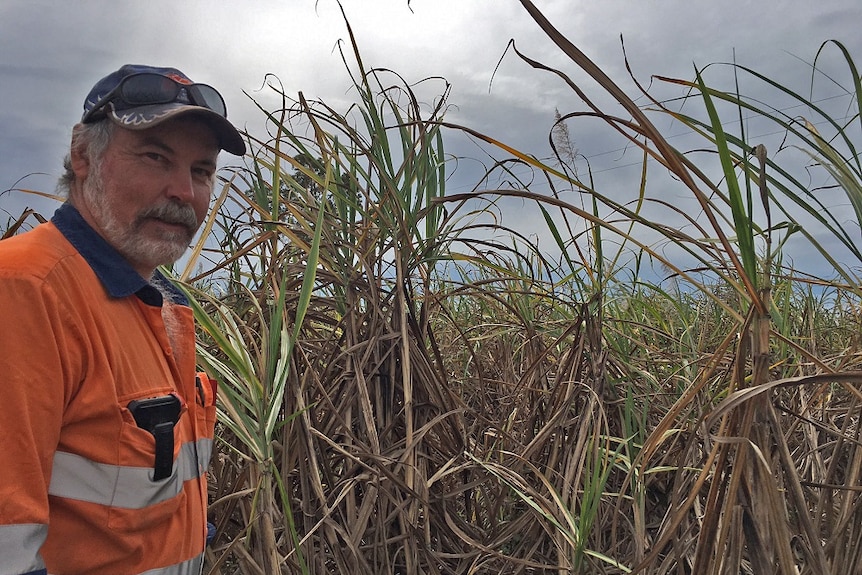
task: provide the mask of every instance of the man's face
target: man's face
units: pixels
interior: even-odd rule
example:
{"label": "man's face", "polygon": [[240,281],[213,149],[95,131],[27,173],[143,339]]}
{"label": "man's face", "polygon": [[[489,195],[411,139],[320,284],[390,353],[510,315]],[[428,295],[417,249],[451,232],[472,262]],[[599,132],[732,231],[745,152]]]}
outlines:
{"label": "man's face", "polygon": [[81,186],[76,206],[91,226],[129,261],[143,277],[148,278],[157,266],[175,262],[185,252],[207,212],[212,191],[219,147],[215,133],[203,122],[192,117],[182,117],[145,130],[129,130],[117,127],[100,163],[84,162],[84,169],[76,169],[76,177]]}

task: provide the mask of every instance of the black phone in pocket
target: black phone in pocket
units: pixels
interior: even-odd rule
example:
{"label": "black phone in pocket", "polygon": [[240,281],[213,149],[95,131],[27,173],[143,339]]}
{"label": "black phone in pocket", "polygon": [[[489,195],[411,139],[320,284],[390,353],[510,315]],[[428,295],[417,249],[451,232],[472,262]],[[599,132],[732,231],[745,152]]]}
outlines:
{"label": "black phone in pocket", "polygon": [[127,407],[133,416],[138,427],[147,431],[153,435],[155,440],[155,456],[153,481],[158,481],[171,475],[173,464],[174,436],[173,432],[181,411],[181,401],[174,395],[167,395],[158,397],[135,400],[129,403]]}
{"label": "black phone in pocket", "polygon": [[156,425],[168,422],[175,424],[178,420],[181,409],[181,405],[179,399],[174,395],[167,395],[158,397],[136,400],[132,401],[127,405],[136,422],[137,426],[152,433]]}

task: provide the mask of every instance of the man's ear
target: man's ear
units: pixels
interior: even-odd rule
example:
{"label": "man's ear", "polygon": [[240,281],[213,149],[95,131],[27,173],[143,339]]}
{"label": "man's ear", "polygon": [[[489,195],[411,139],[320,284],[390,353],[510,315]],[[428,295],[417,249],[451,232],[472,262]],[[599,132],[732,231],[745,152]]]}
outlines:
{"label": "man's ear", "polygon": [[82,141],[80,135],[83,125],[78,123],[73,129],[70,151],[70,157],[71,167],[75,175],[76,181],[80,182],[85,180],[89,174],[91,162],[88,155],[86,143]]}

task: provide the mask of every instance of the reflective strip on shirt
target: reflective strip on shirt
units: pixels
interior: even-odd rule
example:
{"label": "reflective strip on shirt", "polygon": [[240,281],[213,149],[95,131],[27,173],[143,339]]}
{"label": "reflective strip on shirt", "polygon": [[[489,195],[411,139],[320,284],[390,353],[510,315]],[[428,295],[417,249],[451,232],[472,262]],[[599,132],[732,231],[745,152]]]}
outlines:
{"label": "reflective strip on shirt", "polygon": [[46,538],[48,527],[43,524],[13,524],[11,525],[0,525],[0,558],[2,558],[2,567],[5,572],[16,573],[28,573],[45,569],[45,566],[39,554],[40,549]]}
{"label": "reflective strip on shirt", "polygon": [[141,575],[198,575],[202,572],[203,562],[203,553],[197,557],[176,565],[168,567],[149,570],[140,574]]}
{"label": "reflective strip on shirt", "polygon": [[81,456],[60,451],[55,452],[51,480],[48,492],[53,496],[127,509],[141,509],[176,497],[182,492],[184,482],[201,477],[209,463],[213,445],[213,439],[203,438],[194,443],[187,443],[182,446],[169,480],[152,482],[153,468],[121,466],[94,462]]}

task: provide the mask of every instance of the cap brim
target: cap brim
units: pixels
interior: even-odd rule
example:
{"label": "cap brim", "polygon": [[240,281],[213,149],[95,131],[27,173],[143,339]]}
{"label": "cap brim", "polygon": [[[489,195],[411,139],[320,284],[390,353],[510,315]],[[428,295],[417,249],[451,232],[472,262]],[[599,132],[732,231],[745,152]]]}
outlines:
{"label": "cap brim", "polygon": [[218,136],[221,148],[228,152],[238,156],[244,155],[246,151],[245,143],[238,131],[228,120],[219,114],[204,107],[177,103],[141,106],[124,110],[115,110],[112,106],[107,115],[116,124],[126,129],[137,130],[146,129],[157,125],[169,119],[184,115],[193,114],[199,116],[211,126]]}

